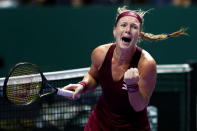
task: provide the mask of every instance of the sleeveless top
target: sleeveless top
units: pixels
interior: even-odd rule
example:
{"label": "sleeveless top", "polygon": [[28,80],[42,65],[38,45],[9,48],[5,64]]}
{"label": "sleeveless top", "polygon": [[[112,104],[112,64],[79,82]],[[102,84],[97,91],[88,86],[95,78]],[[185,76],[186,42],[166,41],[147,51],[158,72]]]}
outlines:
{"label": "sleeveless top", "polygon": [[[122,88],[124,83],[123,82],[123,78],[119,81],[114,81],[112,77],[111,67],[111,63],[113,55],[114,50],[116,46],[116,44],[112,44],[107,53],[103,63],[99,71],[98,77],[98,81],[102,88],[102,93],[97,104],[96,105],[89,118],[85,128],[85,131],[150,131],[150,128],[147,114],[147,110],[146,108],[143,110],[139,112],[135,112],[129,102],[128,94],[127,90],[123,89]],[[141,48],[137,47],[134,55],[130,64],[129,68],[133,67],[137,68],[139,60],[141,56]]]}

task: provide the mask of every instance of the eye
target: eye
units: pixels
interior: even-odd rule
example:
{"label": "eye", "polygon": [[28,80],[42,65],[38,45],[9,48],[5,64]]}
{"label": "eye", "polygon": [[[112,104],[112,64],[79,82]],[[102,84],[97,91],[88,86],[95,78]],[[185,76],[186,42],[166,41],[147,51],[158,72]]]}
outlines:
{"label": "eye", "polygon": [[127,25],[128,24],[125,23],[121,24],[121,27],[126,27]]}
{"label": "eye", "polygon": [[134,29],[138,29],[138,26],[136,25],[132,25],[133,30]]}

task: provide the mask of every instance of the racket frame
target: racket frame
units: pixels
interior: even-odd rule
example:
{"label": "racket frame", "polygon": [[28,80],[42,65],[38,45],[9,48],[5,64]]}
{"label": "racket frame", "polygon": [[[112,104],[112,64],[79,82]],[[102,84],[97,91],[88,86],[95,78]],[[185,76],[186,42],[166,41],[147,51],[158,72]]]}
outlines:
{"label": "racket frame", "polygon": [[[15,65],[15,66],[11,68],[9,72],[4,81],[3,90],[3,97],[11,103],[16,105],[23,106],[29,105],[33,103],[42,97],[48,95],[55,93],[59,90],[58,89],[54,87],[49,84],[46,78],[43,74],[43,73],[37,65],[27,62],[22,62]],[[34,69],[36,69],[41,76],[41,87],[40,87],[41,89],[39,91],[39,95],[36,96],[38,97],[34,97],[29,103],[23,104],[17,104],[13,102],[10,100],[9,99],[7,96],[7,91],[6,93],[7,88],[7,84],[10,77],[14,70],[20,66],[22,66],[23,65],[29,65],[34,67]],[[44,88],[47,88],[47,87],[55,89],[55,91],[53,92],[48,93],[44,94],[42,94],[42,90],[43,92]]]}

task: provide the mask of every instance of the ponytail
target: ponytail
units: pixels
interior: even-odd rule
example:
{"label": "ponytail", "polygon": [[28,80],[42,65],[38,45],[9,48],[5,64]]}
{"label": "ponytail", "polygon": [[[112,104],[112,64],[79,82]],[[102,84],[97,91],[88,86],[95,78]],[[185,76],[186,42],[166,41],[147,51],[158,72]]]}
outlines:
{"label": "ponytail", "polygon": [[182,28],[181,29],[177,31],[170,34],[162,34],[156,35],[149,33],[141,32],[141,34],[140,34],[142,39],[148,40],[151,41],[162,40],[166,39],[170,37],[176,37],[182,35],[187,35],[187,33],[185,33],[186,29]]}

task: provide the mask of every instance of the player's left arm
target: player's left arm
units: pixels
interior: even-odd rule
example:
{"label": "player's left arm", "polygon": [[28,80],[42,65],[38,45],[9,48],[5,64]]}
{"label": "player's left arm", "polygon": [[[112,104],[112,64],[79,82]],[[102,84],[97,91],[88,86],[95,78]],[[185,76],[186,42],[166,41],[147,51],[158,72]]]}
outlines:
{"label": "player's left arm", "polygon": [[138,83],[139,89],[139,91],[137,92],[132,93],[128,93],[129,95],[129,99],[130,103],[135,111],[140,111],[144,109],[148,104],[155,87],[156,81],[157,72],[156,69],[156,63],[155,61],[149,53],[145,51],[144,50],[138,65],[139,79]]}

